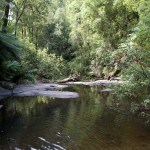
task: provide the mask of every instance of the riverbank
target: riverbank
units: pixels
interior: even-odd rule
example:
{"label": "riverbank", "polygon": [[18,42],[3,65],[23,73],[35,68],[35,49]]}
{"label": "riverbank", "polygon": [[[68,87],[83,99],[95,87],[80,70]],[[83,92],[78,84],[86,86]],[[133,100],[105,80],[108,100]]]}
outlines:
{"label": "riverbank", "polygon": [[116,84],[122,84],[126,81],[110,80],[99,80],[95,81],[91,81],[75,82],[67,82],[63,84],[65,85],[60,84],[50,83],[44,83],[26,84],[22,84],[15,86],[16,87],[12,90],[8,90],[1,87],[0,88],[0,99],[3,99],[7,97],[14,96],[22,97],[25,96],[50,96],[56,98],[77,98],[79,96],[78,93],[74,92],[64,91],[59,91],[57,90],[63,89],[67,87],[69,86],[67,85],[74,85],[72,84],[81,85],[86,85],[90,86],[99,85]]}
{"label": "riverbank", "polygon": [[71,85],[71,84],[82,85],[94,86],[95,85],[103,85],[116,84],[122,84],[126,82],[127,81],[119,80],[98,80],[94,81],[90,81],[76,82],[66,82],[66,84]]}
{"label": "riverbank", "polygon": [[0,99],[2,99],[12,96],[24,97],[25,96],[48,96],[56,98],[77,98],[79,96],[78,93],[74,92],[64,91],[58,91],[65,88],[69,86],[65,85],[61,85],[52,83],[36,83],[34,84],[22,84],[18,85],[12,90],[8,90],[0,87]]}

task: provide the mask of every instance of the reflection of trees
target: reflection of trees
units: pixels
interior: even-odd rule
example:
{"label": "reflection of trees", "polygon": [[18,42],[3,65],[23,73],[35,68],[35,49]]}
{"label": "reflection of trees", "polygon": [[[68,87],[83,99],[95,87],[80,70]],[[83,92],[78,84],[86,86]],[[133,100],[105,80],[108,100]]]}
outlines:
{"label": "reflection of trees", "polygon": [[[69,134],[72,133],[72,135],[75,140],[80,140],[76,142],[79,143],[89,134],[89,132],[95,128],[95,124],[98,119],[100,118],[104,111],[108,95],[104,96],[103,96],[97,93],[100,93],[100,87],[85,87],[83,86],[79,87],[78,85],[77,89],[79,89],[76,91],[82,91],[79,93],[80,97],[79,100],[75,101],[73,101],[70,103],[69,103],[67,120],[65,126],[64,130],[65,134]],[[80,135],[80,139],[79,137]]]}
{"label": "reflection of trees", "polygon": [[18,97],[16,98],[17,97],[10,99],[7,101],[6,107],[5,105],[6,110],[7,114],[9,112],[14,113],[18,113],[24,116],[29,116],[31,112],[34,112],[34,110],[37,104],[48,104],[49,100],[53,100],[53,98],[49,97],[48,98],[44,97]]}
{"label": "reflection of trees", "polygon": [[[19,115],[18,120],[16,118],[14,125],[14,129],[9,129],[7,130],[13,134],[17,140],[18,140],[22,143],[26,142],[26,143],[30,144],[33,142],[38,147],[40,143],[35,142],[32,135],[35,137],[39,137],[39,136],[43,137],[47,140],[54,143],[56,140],[60,140],[65,146],[69,139],[67,138],[69,135],[71,139],[77,142],[81,142],[95,127],[96,122],[100,119],[104,112],[107,105],[107,95],[101,95],[100,88],[98,87],[94,87],[76,86],[72,88],[79,93],[80,97],[77,99],[72,99],[68,100],[62,99],[55,99],[48,97],[36,97],[14,98],[7,101],[5,105],[5,118],[15,118],[15,116]],[[55,136],[58,131],[62,134],[63,138]]]}

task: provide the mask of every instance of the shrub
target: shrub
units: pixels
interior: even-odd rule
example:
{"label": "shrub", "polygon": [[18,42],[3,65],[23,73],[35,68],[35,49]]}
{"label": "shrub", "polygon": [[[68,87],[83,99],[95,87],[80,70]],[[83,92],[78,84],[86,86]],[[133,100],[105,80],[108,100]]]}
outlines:
{"label": "shrub", "polygon": [[57,56],[54,54],[48,54],[48,50],[46,49],[42,49],[36,50],[35,45],[26,41],[23,42],[25,42],[24,51],[23,64],[24,68],[29,69],[27,70],[37,69],[37,75],[38,79],[44,78],[46,79],[53,80],[57,79],[62,78],[67,75],[68,71],[68,69],[67,64],[61,56]]}

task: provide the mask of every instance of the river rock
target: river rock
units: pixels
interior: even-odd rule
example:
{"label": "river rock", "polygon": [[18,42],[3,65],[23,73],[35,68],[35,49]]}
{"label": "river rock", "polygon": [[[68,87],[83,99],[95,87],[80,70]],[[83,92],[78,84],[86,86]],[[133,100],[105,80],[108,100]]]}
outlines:
{"label": "river rock", "polygon": [[83,82],[68,82],[65,84],[71,84],[84,85],[92,86],[97,85],[101,85],[114,84],[121,84],[125,83],[125,81],[111,80],[99,80],[95,81]]}
{"label": "river rock", "polygon": [[[62,91],[57,91],[55,90],[60,89],[68,87],[67,85],[62,85],[50,83],[40,83],[36,84],[24,84],[18,85],[14,88],[13,93],[12,91],[13,96],[18,96],[22,97],[23,96],[48,96],[58,98],[75,98],[79,96],[78,93],[74,92]],[[3,98],[11,96],[11,91],[1,88],[0,89],[0,99],[4,99]]]}
{"label": "river rock", "polygon": [[11,91],[9,90],[3,89],[5,88],[0,87],[0,100],[7,97],[11,96]]}
{"label": "river rock", "polygon": [[114,89],[107,88],[100,91],[103,92],[112,92],[113,90]]}
{"label": "river rock", "polygon": [[20,93],[28,91],[36,90],[40,90],[44,91],[49,90],[53,90],[60,89],[68,87],[67,85],[62,85],[50,83],[39,83],[37,84],[25,84],[17,85],[13,91],[13,94]]}
{"label": "river rock", "polygon": [[28,91],[25,91],[21,93],[15,93],[14,96],[24,97],[25,96],[48,96],[56,98],[75,98],[79,97],[78,93],[74,92],[62,91],[50,91],[36,90],[32,90]]}

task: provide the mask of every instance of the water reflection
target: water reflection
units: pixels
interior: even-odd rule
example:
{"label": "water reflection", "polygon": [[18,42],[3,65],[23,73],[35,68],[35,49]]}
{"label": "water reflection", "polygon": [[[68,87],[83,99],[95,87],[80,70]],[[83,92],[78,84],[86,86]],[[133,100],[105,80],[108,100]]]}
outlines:
{"label": "water reflection", "polygon": [[146,150],[150,149],[150,138],[149,136],[150,130],[134,120],[127,112],[126,114],[119,112],[115,111],[112,107],[113,103],[111,95],[107,93],[101,93],[100,87],[95,87],[75,86],[71,90],[79,92],[81,98],[75,99],[56,99],[49,97],[38,97],[10,98],[4,101],[0,101],[0,105],[4,105],[3,106],[0,111],[0,149],[33,149],[54,149],[81,150]]}

